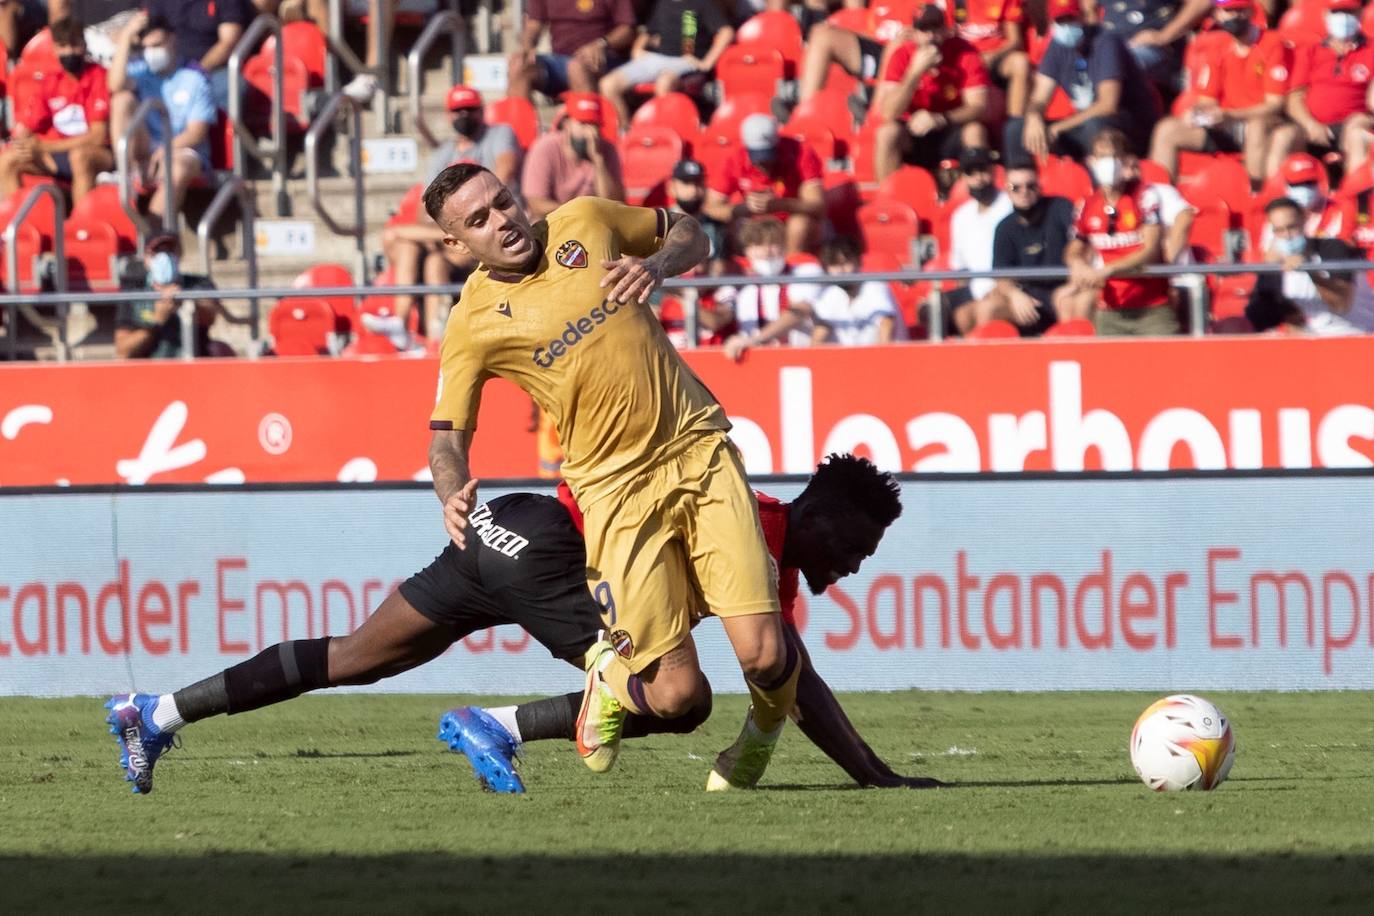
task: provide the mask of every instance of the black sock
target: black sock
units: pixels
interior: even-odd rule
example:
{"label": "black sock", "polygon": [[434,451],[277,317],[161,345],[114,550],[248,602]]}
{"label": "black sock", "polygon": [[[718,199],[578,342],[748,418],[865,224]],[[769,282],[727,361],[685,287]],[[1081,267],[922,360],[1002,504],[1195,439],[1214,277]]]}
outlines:
{"label": "black sock", "polygon": [[173,693],[173,700],[182,719],[189,723],[215,715],[227,713],[229,709],[229,703],[225,672],[221,672]]}
{"label": "black sock", "polygon": [[327,664],[329,636],[317,639],[289,641],[272,646],[250,659],[223,671],[227,703],[225,711],[231,714],[241,713],[294,698],[311,690],[329,686]]}
{"label": "black sock", "polygon": [[518,705],[515,711],[515,719],[522,741],[554,739],[574,740],[576,719],[582,698],[582,693],[571,693],[561,696],[550,697]]}

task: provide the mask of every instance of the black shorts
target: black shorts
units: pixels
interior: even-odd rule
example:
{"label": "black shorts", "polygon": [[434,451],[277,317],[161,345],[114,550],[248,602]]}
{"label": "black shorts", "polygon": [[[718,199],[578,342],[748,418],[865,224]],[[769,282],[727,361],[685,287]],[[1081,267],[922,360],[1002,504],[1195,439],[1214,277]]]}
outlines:
{"label": "black shorts", "polygon": [[433,563],[400,585],[401,595],[423,616],[451,630],[454,642],[476,631],[504,624],[518,624],[556,657],[580,666],[586,650],[595,642],[601,623],[600,610],[587,587],[585,545],[567,510],[554,498],[524,492],[501,497],[473,509],[468,547],[462,551],[450,543]]}
{"label": "black shorts", "polygon": [[1213,153],[1240,153],[1243,149],[1245,126],[1244,122],[1229,119],[1205,129],[1206,138],[1202,152]]}
{"label": "black shorts", "polygon": [[948,125],[919,137],[912,134],[907,130],[903,130],[900,139],[902,160],[905,164],[920,166],[933,173],[939,170],[941,162],[948,160],[958,160],[963,147],[961,135],[962,127],[958,125]]}
{"label": "black shorts", "polygon": [[54,162],[54,177],[64,181],[72,182],[73,176],[69,153],[65,152],[54,152],[50,154]]}
{"label": "black shorts", "polygon": [[860,71],[857,75],[860,80],[875,80],[879,78],[878,68],[881,61],[884,45],[880,42],[861,35],[856,35],[859,44],[861,64]]}

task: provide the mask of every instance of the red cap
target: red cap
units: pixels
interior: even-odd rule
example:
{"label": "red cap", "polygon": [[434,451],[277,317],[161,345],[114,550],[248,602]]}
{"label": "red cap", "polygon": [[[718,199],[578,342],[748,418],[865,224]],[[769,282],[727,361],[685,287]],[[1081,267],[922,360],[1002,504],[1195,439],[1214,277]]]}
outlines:
{"label": "red cap", "polygon": [[1327,9],[1331,11],[1340,11],[1359,12],[1362,7],[1362,0],[1328,0]]}
{"label": "red cap", "polygon": [[1064,18],[1082,18],[1082,10],[1079,0],[1048,0],[1047,7],[1047,13],[1052,22]]}
{"label": "red cap", "polygon": [[1254,0],[1214,0],[1214,7],[1220,9],[1253,9],[1254,4]]}
{"label": "red cap", "polygon": [[568,92],[563,94],[562,98],[565,104],[567,116],[578,122],[600,126],[602,122],[602,101],[600,96],[594,93],[584,93]]}
{"label": "red cap", "polygon": [[456,85],[449,90],[446,101],[448,111],[454,111],[471,108],[482,108],[483,102],[480,93],[469,87],[462,85]]}
{"label": "red cap", "polygon": [[1292,185],[1319,182],[1323,173],[1321,165],[1317,159],[1307,153],[1295,153],[1284,160],[1280,168],[1280,175],[1287,184]]}

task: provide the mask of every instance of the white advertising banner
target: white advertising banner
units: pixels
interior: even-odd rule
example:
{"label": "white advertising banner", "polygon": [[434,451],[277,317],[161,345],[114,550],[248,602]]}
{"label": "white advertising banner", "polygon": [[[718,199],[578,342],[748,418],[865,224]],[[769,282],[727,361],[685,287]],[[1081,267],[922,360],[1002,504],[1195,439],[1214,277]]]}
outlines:
{"label": "white advertising banner", "polygon": [[[1374,689],[1374,475],[1317,476],[911,479],[903,481],[904,513],[864,569],[821,596],[806,595],[798,617],[819,672],[840,690],[1271,689]],[[430,490],[404,487],[16,493],[0,495],[0,695],[71,695],[172,690],[237,662],[282,639],[347,633],[375,608],[396,583],[428,564],[445,544],[437,504]],[[423,668],[361,691],[539,693],[580,689],[580,673],[550,655],[515,628],[471,635]],[[696,632],[703,663],[717,691],[744,689],[719,626],[708,620]],[[799,492],[800,484],[758,481],[759,488],[786,500]],[[489,485],[486,499],[506,491]]]}

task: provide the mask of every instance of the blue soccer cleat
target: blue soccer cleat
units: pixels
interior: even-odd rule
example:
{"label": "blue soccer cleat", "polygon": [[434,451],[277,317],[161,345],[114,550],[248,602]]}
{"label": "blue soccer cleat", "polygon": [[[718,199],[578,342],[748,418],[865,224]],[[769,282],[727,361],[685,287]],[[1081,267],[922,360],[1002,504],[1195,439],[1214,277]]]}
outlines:
{"label": "blue soccer cleat", "polygon": [[518,752],[519,744],[505,727],[480,708],[470,706],[449,710],[440,717],[437,738],[445,743],[449,749],[466,756],[483,788],[497,793],[522,794],[526,791],[524,785],[516,770],[514,759]]}
{"label": "blue soccer cleat", "polygon": [[121,751],[120,764],[125,770],[125,780],[133,783],[132,791],[136,794],[149,794],[152,790],[153,768],[158,758],[173,745],[174,735],[162,733],[151,721],[151,714],[158,700],[158,696],[146,694],[124,694],[111,697],[103,706],[110,711],[105,720],[110,726],[110,732],[115,735]]}

